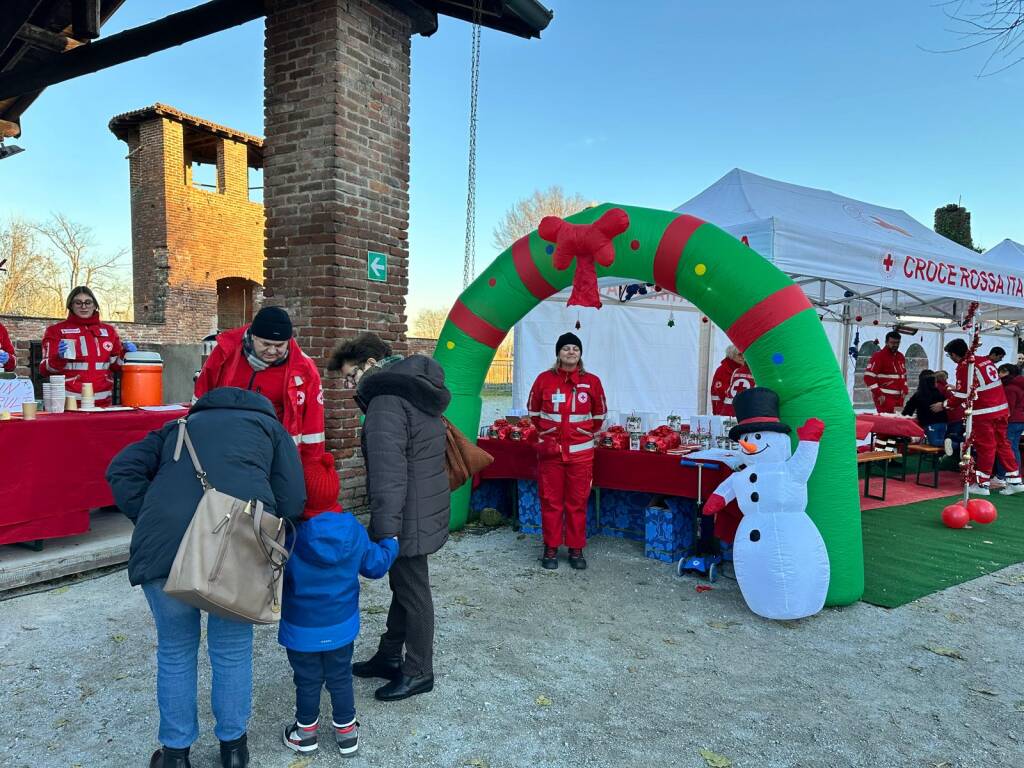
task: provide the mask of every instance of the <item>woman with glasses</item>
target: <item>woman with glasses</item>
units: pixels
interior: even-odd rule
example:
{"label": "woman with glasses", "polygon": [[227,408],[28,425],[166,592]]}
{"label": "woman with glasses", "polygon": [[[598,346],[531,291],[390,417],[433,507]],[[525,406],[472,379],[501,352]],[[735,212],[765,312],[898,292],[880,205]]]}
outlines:
{"label": "woman with glasses", "polygon": [[65,385],[68,394],[80,401],[83,384],[92,384],[96,407],[103,407],[112,404],[113,372],[120,369],[125,352],[135,352],[138,348],[131,342],[122,342],[114,326],[100,321],[100,306],[92,290],[84,285],[72,289],[65,303],[69,313],[67,319],[47,328],[43,338],[43,356],[39,372],[46,377],[60,374],[66,376]]}

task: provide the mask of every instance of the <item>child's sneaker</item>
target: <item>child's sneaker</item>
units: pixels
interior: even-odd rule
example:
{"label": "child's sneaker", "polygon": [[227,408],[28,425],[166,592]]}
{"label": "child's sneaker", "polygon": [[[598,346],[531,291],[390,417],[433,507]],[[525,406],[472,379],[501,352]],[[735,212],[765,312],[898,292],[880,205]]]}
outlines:
{"label": "child's sneaker", "polygon": [[297,752],[306,753],[316,751],[318,747],[318,722],[315,722],[311,725],[300,725],[297,721],[285,728],[283,736],[284,745],[290,749]]}
{"label": "child's sneaker", "polygon": [[331,722],[335,729],[335,734],[338,747],[340,752],[343,757],[351,757],[355,756],[358,750],[358,734],[359,722],[354,720],[350,723],[344,726]]}

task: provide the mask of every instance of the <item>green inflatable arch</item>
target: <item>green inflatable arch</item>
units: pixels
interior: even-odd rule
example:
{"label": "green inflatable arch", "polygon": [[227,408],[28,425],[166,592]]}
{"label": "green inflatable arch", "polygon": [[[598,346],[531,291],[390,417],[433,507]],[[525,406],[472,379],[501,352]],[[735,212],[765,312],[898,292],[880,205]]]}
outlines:
{"label": "green inflatable arch", "polygon": [[[584,210],[566,220],[575,223],[591,223],[612,207],[620,207],[629,214],[630,228],[614,239],[616,258],[610,267],[597,266],[598,276],[614,276],[655,283],[693,302],[744,351],[757,383],[777,391],[781,401],[781,418],[795,428],[809,417],[818,417],[827,424],[815,470],[808,485],[808,512],[824,538],[830,558],[831,574],[827,605],[846,605],[861,598],[864,583],[859,498],[856,476],[854,414],[835,356],[814,309],[800,288],[776,267],[727,233],[694,217],[657,210],[606,204]],[[446,415],[468,435],[476,435],[482,406],[481,395],[484,378],[498,346],[511,327],[541,301],[571,284],[575,266],[560,272],[552,264],[553,246],[533,232],[504,252],[459,296],[442,330],[434,356],[444,368],[453,399]],[[466,523],[470,491],[468,483],[453,494],[451,528],[458,529]]]}

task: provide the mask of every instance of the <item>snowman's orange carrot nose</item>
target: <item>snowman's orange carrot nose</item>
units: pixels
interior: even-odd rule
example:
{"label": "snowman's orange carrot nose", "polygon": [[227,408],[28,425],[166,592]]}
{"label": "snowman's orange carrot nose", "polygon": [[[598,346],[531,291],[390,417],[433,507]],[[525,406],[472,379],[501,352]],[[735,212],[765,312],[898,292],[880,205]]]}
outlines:
{"label": "snowman's orange carrot nose", "polygon": [[757,453],[757,445],[743,440],[738,441],[744,451],[749,454]]}

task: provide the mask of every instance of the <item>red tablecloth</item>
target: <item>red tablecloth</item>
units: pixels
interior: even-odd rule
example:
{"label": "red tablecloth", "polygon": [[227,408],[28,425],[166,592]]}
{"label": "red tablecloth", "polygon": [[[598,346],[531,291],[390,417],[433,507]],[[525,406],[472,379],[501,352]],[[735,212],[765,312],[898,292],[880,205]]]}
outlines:
{"label": "red tablecloth", "polygon": [[883,414],[858,414],[856,418],[856,429],[858,439],[862,439],[869,433],[873,432],[877,435],[882,435],[889,437],[925,438],[925,432],[918,422],[912,418]]}
{"label": "red tablecloth", "polygon": [[[641,451],[630,451],[596,448],[594,468],[594,486],[609,489],[644,492],[691,498],[697,498],[698,470],[694,467],[681,466],[681,456]],[[494,463],[480,473],[481,479],[516,479],[537,480],[537,460],[533,445],[517,441],[480,438],[477,444],[496,458]],[[701,494],[705,500],[722,480],[730,474],[729,469],[704,466]]]}
{"label": "red tablecloth", "polygon": [[113,498],[103,476],[111,460],[122,448],[188,411],[184,407],[177,411],[133,411],[51,414],[41,413],[34,422],[16,418],[0,423],[0,545],[79,534],[89,530],[89,509],[113,504]]}

